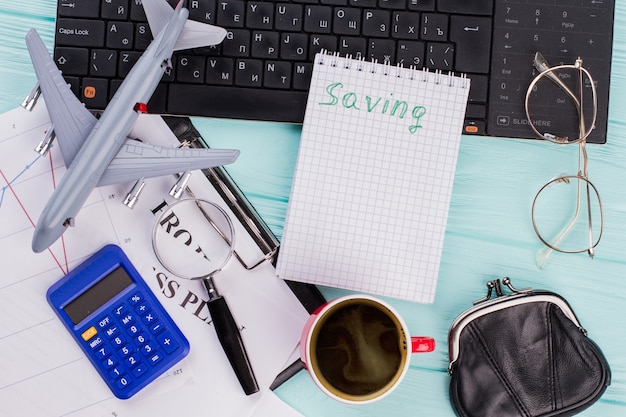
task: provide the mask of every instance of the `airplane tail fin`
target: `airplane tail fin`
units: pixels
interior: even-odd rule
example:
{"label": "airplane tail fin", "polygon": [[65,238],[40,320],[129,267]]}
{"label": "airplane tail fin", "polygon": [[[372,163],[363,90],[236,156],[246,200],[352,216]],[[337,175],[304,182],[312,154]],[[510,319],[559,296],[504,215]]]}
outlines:
{"label": "airplane tail fin", "polygon": [[[202,23],[195,21],[187,20],[180,36],[173,50],[182,50],[214,45],[221,43],[227,34],[226,30],[220,27]],[[165,0],[143,0],[142,2],[153,36],[156,36],[168,23],[175,11]],[[184,6],[184,2],[180,1],[176,9]]]}

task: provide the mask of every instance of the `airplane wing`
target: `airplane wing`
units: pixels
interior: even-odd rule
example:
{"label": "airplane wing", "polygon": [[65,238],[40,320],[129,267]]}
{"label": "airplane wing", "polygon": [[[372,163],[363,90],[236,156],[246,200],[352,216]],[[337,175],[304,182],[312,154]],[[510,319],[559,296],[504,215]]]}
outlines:
{"label": "airplane wing", "polygon": [[175,51],[202,47],[220,44],[227,35],[227,31],[223,28],[191,20],[187,20],[184,26],[180,36],[174,47]]}
{"label": "airplane wing", "polygon": [[68,167],[91,131],[97,120],[74,95],[51,57],[40,36],[35,30],[31,29],[26,36],[26,42],[34,68],[57,139],[65,163]]}
{"label": "airplane wing", "polygon": [[213,167],[233,163],[241,153],[237,150],[226,150],[191,148],[169,148],[148,144],[132,139],[128,138],[101,178],[97,186],[109,185],[136,180],[143,177],[147,178],[184,172],[192,170]]}
{"label": "airplane wing", "polygon": [[166,25],[174,12],[174,10],[165,0],[145,0],[142,3],[149,25],[153,36],[155,38]]}
{"label": "airplane wing", "polygon": [[[191,20],[187,20],[174,47],[174,51],[196,48],[220,44],[227,34],[226,30],[220,27]],[[169,21],[174,13],[174,9],[164,0],[144,0],[142,4],[152,33],[155,38]]]}

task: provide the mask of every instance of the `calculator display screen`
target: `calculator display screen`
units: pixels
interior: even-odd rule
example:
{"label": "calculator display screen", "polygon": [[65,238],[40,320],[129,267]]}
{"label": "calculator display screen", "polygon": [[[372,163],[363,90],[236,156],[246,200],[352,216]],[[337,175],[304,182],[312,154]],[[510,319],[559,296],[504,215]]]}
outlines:
{"label": "calculator display screen", "polygon": [[132,280],[126,272],[123,267],[119,266],[117,268],[64,307],[64,311],[75,325],[83,320],[127,287],[132,284]]}

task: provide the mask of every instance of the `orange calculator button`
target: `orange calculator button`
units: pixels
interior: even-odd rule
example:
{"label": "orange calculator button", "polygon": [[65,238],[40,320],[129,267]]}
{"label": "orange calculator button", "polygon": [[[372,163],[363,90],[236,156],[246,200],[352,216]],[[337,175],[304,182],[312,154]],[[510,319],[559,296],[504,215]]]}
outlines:
{"label": "orange calculator button", "polygon": [[89,340],[97,334],[97,330],[96,330],[95,326],[91,326],[91,327],[84,331],[81,335],[81,336],[84,341],[88,341]]}

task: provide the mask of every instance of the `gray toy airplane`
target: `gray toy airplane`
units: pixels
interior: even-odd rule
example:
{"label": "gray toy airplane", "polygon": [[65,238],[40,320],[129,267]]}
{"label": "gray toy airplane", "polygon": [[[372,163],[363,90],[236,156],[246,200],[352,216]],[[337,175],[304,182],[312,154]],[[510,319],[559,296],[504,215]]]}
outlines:
{"label": "gray toy airplane", "polygon": [[44,154],[56,136],[67,170],[39,217],[32,240],[32,251],[39,252],[45,250],[61,236],[68,226],[73,226],[75,217],[90,194],[95,187],[139,180],[136,186],[145,178],[184,172],[181,180],[186,179],[190,170],[212,167],[234,162],[239,154],[239,150],[223,150],[168,148],[151,145],[127,137],[140,113],[145,112],[145,105],[155,90],[165,71],[172,66],[171,58],[173,51],[219,44],[227,34],[223,28],[188,20],[189,11],[181,0],[174,10],[165,0],[143,0],[143,4],[154,39],[127,76],[98,120],[72,93],[37,32],[33,28],[25,38],[39,84],[25,101],[25,107],[32,108],[39,92],[43,94],[53,127],[37,149]]}

